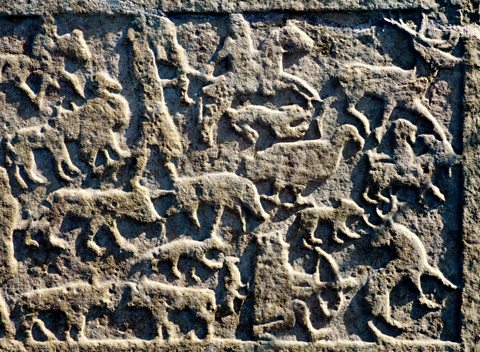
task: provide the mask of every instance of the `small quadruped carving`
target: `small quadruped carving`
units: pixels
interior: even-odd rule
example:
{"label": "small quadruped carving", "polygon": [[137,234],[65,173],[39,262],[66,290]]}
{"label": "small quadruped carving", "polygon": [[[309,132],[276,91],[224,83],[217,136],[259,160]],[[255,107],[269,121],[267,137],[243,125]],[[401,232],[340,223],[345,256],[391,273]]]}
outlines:
{"label": "small quadruped carving", "polygon": [[27,341],[34,341],[33,330],[36,325],[48,340],[58,340],[58,337],[48,329],[45,323],[40,316],[41,312],[52,312],[63,313],[66,317],[66,325],[63,330],[64,334],[60,339],[70,342],[84,340],[86,317],[89,309],[96,306],[107,306],[111,304],[111,299],[110,288],[116,283],[112,282],[95,282],[91,283],[79,281],[70,283],[56,287],[39,289],[30,291],[23,294],[19,300],[16,307],[22,316],[22,320],[19,329],[25,334]]}
{"label": "small quadruped carving", "polygon": [[0,301],[0,350],[15,350],[13,342],[28,350],[126,349],[238,350],[264,348],[374,349],[382,344],[398,349],[429,345],[459,350],[461,275],[461,203],[457,199],[462,188],[462,108],[458,101],[463,80],[462,58],[457,57],[465,33],[427,14],[383,18],[384,12],[367,13],[357,18],[351,14],[253,13],[166,14],[149,8],[127,15],[103,16],[62,14],[21,17],[15,29],[0,20]]}
{"label": "small quadruped carving", "polygon": [[[394,250],[394,258],[384,267],[378,269],[369,277],[367,286],[369,293],[367,301],[371,306],[373,316],[383,319],[389,325],[401,330],[413,325],[415,321],[400,321],[392,317],[391,304],[391,292],[401,282],[406,280],[410,281],[418,292],[418,303],[430,309],[441,309],[443,305],[428,297],[424,292],[421,279],[423,275],[427,275],[439,281],[444,287],[454,290],[458,287],[447,279],[439,268],[431,264],[425,246],[419,237],[405,226],[394,221],[395,212],[383,217],[386,222],[386,226],[382,226],[378,231],[377,238],[371,244],[376,247],[388,246]],[[374,321],[370,320],[368,325],[379,340],[384,339],[382,332],[376,327]],[[393,196],[392,202],[397,203],[397,198]],[[394,203],[393,208],[399,209]]]}
{"label": "small quadruped carving", "polygon": [[[121,85],[105,73],[101,72],[95,75],[95,80],[98,85],[98,97],[89,100],[82,106],[73,105],[73,110],[65,110],[60,105],[56,116],[43,125],[28,127],[18,130],[15,134],[7,136],[7,144],[15,170],[15,178],[22,188],[28,188],[27,181],[22,175],[22,171],[28,176],[29,180],[39,184],[46,183],[47,179],[37,172],[33,152],[37,149],[46,149],[50,151],[56,162],[56,170],[60,178],[68,182],[73,182],[71,175],[82,175],[81,170],[73,163],[66,143],[74,141],[79,143],[81,159],[88,164],[94,173],[98,173],[108,167],[113,165],[119,161],[113,159],[111,153],[117,157],[124,158],[130,155],[128,148],[122,144],[121,136],[129,124],[130,114],[128,104],[122,96],[109,90],[121,90]],[[97,165],[100,152],[105,159],[104,165]],[[97,128],[100,122],[103,128]],[[67,167],[67,173],[63,168]]]}

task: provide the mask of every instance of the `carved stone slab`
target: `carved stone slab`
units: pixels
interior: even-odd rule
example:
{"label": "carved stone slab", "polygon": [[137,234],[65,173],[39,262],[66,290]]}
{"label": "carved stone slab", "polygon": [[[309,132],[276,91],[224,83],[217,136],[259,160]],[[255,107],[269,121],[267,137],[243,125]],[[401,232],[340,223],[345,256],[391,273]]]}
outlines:
{"label": "carved stone slab", "polygon": [[477,25],[478,7],[474,2],[420,1],[185,1],[18,2],[0,5],[0,349],[7,351],[202,350],[381,351],[474,351],[479,347],[480,325],[479,266],[480,238],[478,195],[480,191],[479,132],[480,29]]}

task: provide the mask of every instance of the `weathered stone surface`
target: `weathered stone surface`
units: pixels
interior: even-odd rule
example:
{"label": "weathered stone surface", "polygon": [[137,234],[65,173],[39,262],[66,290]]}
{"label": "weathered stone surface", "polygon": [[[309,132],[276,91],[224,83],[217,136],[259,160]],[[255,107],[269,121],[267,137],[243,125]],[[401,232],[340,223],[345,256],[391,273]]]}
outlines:
{"label": "weathered stone surface", "polygon": [[480,259],[478,131],[478,98],[480,34],[477,3],[465,1],[242,1],[136,1],[20,1],[0,4],[0,349],[7,351],[38,350],[173,350],[412,351],[473,351],[479,348],[480,324]]}

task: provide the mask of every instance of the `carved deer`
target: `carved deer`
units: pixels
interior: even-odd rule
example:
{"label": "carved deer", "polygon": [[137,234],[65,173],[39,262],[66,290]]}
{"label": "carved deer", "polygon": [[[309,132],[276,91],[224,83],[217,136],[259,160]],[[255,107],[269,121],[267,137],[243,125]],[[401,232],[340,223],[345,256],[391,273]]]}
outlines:
{"label": "carved deer", "polygon": [[413,112],[419,117],[424,119],[430,123],[433,128],[434,133],[438,136],[448,149],[453,151],[450,142],[450,135],[448,131],[428,109],[425,103],[425,95],[431,83],[427,77],[418,77],[415,70],[405,70],[395,66],[378,66],[359,63],[350,63],[344,65],[339,77],[341,86],[343,87],[349,101],[348,112],[359,119],[363,123],[366,133],[370,135],[370,124],[368,118],[357,109],[356,105],[363,96],[370,95],[379,98],[385,103],[384,111],[380,125],[375,131],[375,136],[380,143],[386,131],[387,124],[394,109],[399,108],[404,108]]}
{"label": "carved deer", "polygon": [[[461,62],[461,59],[451,54],[451,53],[458,43],[460,38],[459,33],[448,28],[435,28],[428,19],[426,14],[422,14],[422,20],[418,30],[417,30],[406,23],[402,19],[396,20],[384,18],[385,21],[398,28],[411,36],[414,48],[426,62],[428,64],[434,69],[438,70],[440,68],[452,68]],[[427,30],[431,32],[435,31],[440,32],[440,30],[443,37],[447,32],[448,36],[448,39],[441,38],[427,37]]]}

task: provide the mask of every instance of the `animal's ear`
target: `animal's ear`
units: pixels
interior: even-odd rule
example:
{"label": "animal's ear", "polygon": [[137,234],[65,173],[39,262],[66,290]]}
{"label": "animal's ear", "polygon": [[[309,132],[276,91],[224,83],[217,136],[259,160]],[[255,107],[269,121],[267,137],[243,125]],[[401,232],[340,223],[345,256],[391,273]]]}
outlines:
{"label": "animal's ear", "polygon": [[295,25],[295,23],[292,19],[288,19],[286,22],[286,26],[291,26]]}

